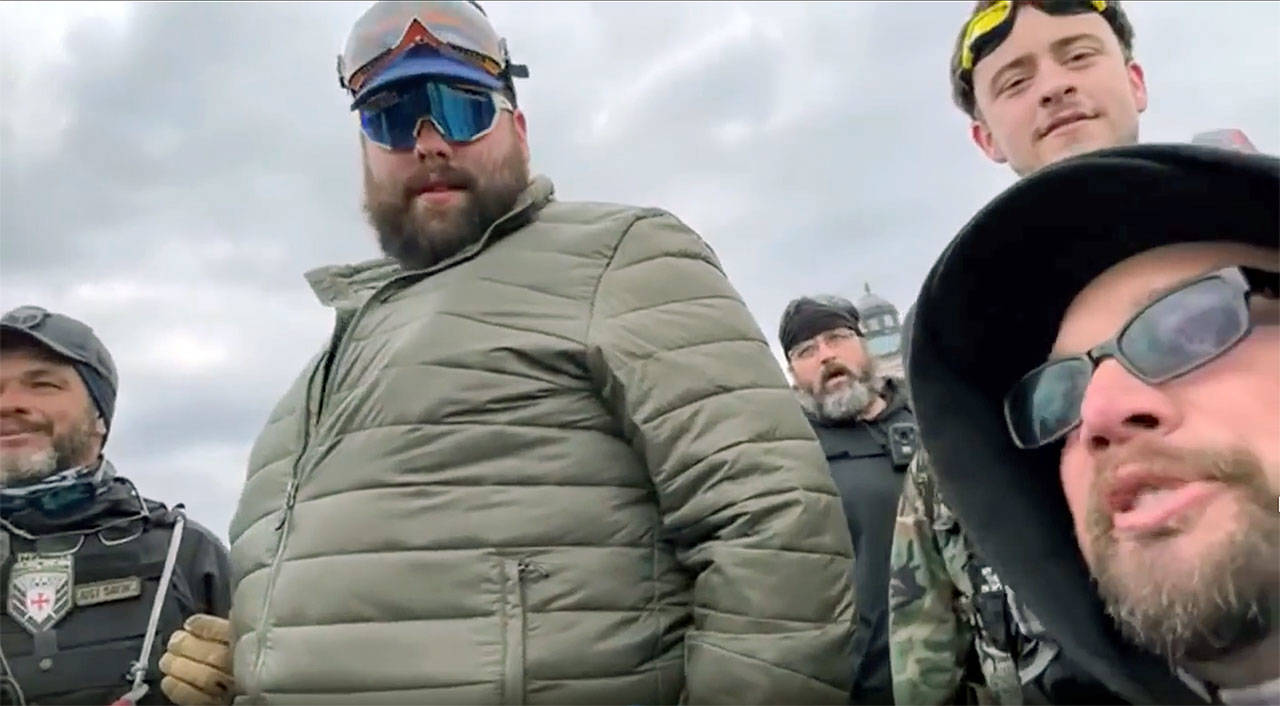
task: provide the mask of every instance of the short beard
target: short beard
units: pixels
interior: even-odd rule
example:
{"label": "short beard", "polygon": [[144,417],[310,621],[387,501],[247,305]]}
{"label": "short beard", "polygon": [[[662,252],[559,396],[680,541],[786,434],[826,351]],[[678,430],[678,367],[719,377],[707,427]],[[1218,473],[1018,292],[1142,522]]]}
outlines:
{"label": "short beard", "polygon": [[26,454],[8,453],[0,454],[0,485],[24,485],[36,482],[52,474],[74,467],[91,454],[98,437],[96,426],[97,414],[95,409],[90,409],[75,425],[64,433],[54,437],[50,446],[42,450]]}
{"label": "short beard", "polygon": [[[479,175],[450,164],[425,165],[403,184],[384,184],[376,181],[365,158],[364,165],[364,212],[377,234],[383,252],[409,270],[427,268],[452,256],[481,239],[491,226],[510,211],[529,183],[529,168],[518,142],[513,141],[510,149],[490,171]],[[465,191],[457,207],[443,214],[415,210],[417,194],[414,185],[422,183],[429,174]]]}
{"label": "short beard", "polygon": [[824,379],[819,379],[816,392],[797,386],[795,393],[804,411],[811,416],[822,421],[835,423],[855,420],[883,389],[883,381],[878,375],[878,369],[874,359],[869,359],[866,367],[861,374],[851,376],[845,386],[828,393],[820,392]]}
{"label": "short beard", "polygon": [[1221,451],[1172,449],[1165,445],[1146,444],[1141,448],[1112,459],[1095,476],[1104,480],[1122,462],[1141,460],[1188,479],[1222,481],[1243,499],[1237,523],[1227,536],[1186,562],[1123,562],[1112,534],[1112,518],[1099,495],[1106,484],[1096,482],[1086,522],[1090,539],[1089,564],[1109,614],[1117,621],[1126,638],[1177,663],[1214,661],[1265,638],[1275,626],[1280,597],[1280,519],[1274,510],[1275,497],[1258,456],[1244,449]]}

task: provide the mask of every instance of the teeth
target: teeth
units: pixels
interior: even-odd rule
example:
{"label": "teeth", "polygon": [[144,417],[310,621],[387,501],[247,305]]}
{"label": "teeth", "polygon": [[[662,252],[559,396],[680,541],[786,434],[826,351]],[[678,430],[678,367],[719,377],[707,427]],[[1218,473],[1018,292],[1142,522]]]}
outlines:
{"label": "teeth", "polygon": [[1131,510],[1141,510],[1159,502],[1164,497],[1173,492],[1170,488],[1146,488],[1138,493],[1134,500]]}

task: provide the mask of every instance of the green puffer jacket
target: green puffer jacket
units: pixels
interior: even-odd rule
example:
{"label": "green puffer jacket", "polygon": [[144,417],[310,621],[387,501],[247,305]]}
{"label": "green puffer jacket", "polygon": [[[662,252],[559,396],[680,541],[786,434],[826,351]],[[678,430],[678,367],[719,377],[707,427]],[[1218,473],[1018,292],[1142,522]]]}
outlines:
{"label": "green puffer jacket", "polygon": [[390,261],[320,269],[307,275],[321,300],[338,311],[331,345],[311,363],[271,415],[251,454],[248,477],[232,526],[234,669],[244,703],[557,703],[844,703],[851,675],[852,605],[850,538],[822,452],[754,321],[706,244],[663,210],[553,201],[550,181],[538,176],[507,215],[479,243],[428,270],[406,272]]}

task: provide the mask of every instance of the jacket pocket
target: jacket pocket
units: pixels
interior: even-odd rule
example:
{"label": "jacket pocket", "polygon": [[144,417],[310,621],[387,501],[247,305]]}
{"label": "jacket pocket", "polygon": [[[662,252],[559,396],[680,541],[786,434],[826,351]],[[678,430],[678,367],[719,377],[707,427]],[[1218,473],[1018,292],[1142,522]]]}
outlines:
{"label": "jacket pocket", "polygon": [[527,628],[527,611],[526,588],[529,583],[547,575],[545,568],[529,559],[504,559],[505,596],[503,621],[505,633],[504,638],[505,658],[503,696],[503,704],[524,704],[526,697],[526,686],[525,671]]}

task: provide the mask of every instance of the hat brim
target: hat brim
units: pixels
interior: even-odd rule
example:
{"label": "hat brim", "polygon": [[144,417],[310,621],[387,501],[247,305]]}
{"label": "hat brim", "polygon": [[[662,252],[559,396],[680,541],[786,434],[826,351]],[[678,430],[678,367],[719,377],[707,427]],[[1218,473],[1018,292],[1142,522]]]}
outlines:
{"label": "hat brim", "polygon": [[465,82],[493,90],[502,90],[503,82],[479,68],[451,58],[437,54],[410,53],[402,57],[392,65],[381,72],[364,87],[360,91],[351,105],[352,110],[356,109],[365,101],[393,83],[414,78],[435,77]]}
{"label": "hat brim", "polygon": [[93,363],[82,356],[73,353],[68,349],[48,337],[35,332],[29,329],[9,324],[0,324],[0,330],[11,332],[28,337],[42,346],[71,361],[85,364],[95,368]]}
{"label": "hat brim", "polygon": [[[924,448],[929,449],[940,491],[960,517],[975,546],[1061,641],[1063,648],[1095,674],[1109,674],[1121,693],[1142,701],[1172,702],[1183,698],[1174,693],[1158,694],[1160,680],[1142,677],[1161,670],[1158,660],[1125,646],[1104,614],[1076,544],[1071,517],[1061,491],[1056,447],[1024,452],[1013,445],[1004,423],[1001,400],[1015,381],[1045,360],[1068,305],[1090,281],[1117,263],[1142,252],[1174,243],[1213,241],[1280,247],[1280,160],[1190,145],[1143,145],[1098,151],[1055,164],[1015,184],[982,209],[956,236],[929,273],[918,297],[910,343],[908,374]],[[1114,665],[1129,664],[1127,674]]]}
{"label": "hat brim", "polygon": [[1144,145],[1104,150],[1061,162],[1015,184],[982,209],[951,243],[930,272],[920,294],[918,306],[925,308],[920,335],[945,347],[958,370],[978,371],[980,386],[1004,393],[1021,375],[1042,362],[1068,304],[1091,280],[1120,261],[1156,247],[1185,242],[1240,242],[1269,247],[1280,247],[1280,233],[1276,229],[1280,196],[1280,162],[1275,157],[1186,145]]}

